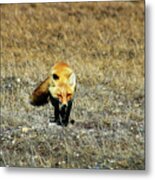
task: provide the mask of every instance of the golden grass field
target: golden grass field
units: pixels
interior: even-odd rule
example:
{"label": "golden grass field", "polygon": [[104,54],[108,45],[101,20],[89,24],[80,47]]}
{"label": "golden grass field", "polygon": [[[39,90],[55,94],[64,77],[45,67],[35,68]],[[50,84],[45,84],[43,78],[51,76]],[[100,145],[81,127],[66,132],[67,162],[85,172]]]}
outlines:
{"label": "golden grass field", "polygon": [[[145,134],[144,111],[144,1],[138,1],[136,2],[96,2],[74,3],[56,3],[34,4],[9,4],[0,6],[1,14],[1,78],[1,94],[0,98],[1,106],[1,131],[0,135],[1,139],[0,165],[4,166],[68,168],[120,169],[145,169],[145,157],[144,138]],[[77,90],[71,115],[71,119],[75,120],[75,124],[70,124],[66,127],[62,127],[49,123],[49,119],[53,116],[53,107],[49,104],[39,107],[32,106],[29,102],[29,96],[37,85],[46,78],[52,65],[61,61],[68,63],[74,70],[77,76]]]}

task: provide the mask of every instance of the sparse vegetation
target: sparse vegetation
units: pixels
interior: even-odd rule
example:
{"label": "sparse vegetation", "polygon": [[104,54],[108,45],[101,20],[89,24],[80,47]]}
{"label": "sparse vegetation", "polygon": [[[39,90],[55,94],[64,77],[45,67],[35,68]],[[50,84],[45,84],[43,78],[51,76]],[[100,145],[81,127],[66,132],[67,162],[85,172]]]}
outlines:
{"label": "sparse vegetation", "polygon": [[[1,142],[0,165],[5,166],[38,167],[75,168],[118,169],[145,169],[144,144],[144,137],[145,133],[144,124],[144,4],[142,0],[136,2],[113,2],[57,3],[35,4],[19,4],[1,5],[1,94],[0,98],[1,104]],[[50,116],[53,116],[53,108],[50,104],[40,107],[34,107],[29,104],[29,96],[37,85],[46,77],[52,65],[59,61],[64,61],[71,65],[77,74],[78,86],[71,117],[76,122],[66,127],[62,127],[49,123]]]}

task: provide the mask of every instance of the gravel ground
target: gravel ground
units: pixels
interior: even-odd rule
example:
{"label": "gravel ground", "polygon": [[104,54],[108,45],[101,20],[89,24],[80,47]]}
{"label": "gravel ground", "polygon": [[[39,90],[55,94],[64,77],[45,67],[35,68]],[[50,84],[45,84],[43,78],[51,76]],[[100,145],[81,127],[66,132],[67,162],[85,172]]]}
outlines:
{"label": "gravel ground", "polygon": [[[138,2],[92,3],[67,3],[8,5],[1,6],[2,24],[2,28],[1,33],[2,37],[1,60],[1,131],[0,136],[1,143],[0,166],[69,168],[119,169],[124,169],[141,170],[145,169],[145,158],[144,139],[145,135],[144,108],[144,11],[143,1]],[[35,107],[29,104],[29,96],[38,84],[45,79],[52,64],[59,61],[60,59],[70,64],[77,75],[78,84],[70,119],[75,121],[74,125],[71,123],[66,127],[62,127],[48,122],[53,116],[53,108],[50,103],[44,106],[39,107]],[[57,16],[53,16],[56,12]]]}

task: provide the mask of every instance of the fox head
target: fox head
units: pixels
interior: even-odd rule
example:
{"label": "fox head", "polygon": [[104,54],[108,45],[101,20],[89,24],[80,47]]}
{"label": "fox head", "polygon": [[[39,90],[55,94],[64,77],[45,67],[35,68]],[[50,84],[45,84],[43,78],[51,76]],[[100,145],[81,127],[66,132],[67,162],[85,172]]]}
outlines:
{"label": "fox head", "polygon": [[59,102],[60,108],[63,107],[67,107],[69,102],[73,100],[76,84],[76,77],[74,73],[73,72],[67,76],[59,76],[58,74],[54,73],[51,75],[51,83],[49,87],[49,92],[51,93],[52,97],[58,100]]}

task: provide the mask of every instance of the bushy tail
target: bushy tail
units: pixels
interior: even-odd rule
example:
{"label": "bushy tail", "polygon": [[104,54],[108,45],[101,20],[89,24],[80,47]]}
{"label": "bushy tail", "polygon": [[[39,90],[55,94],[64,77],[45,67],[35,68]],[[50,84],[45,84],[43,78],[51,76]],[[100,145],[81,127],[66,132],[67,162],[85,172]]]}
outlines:
{"label": "bushy tail", "polygon": [[50,84],[50,77],[47,78],[35,89],[30,97],[30,104],[34,105],[35,106],[39,106],[44,105],[49,102],[48,101],[50,94],[48,88]]}

